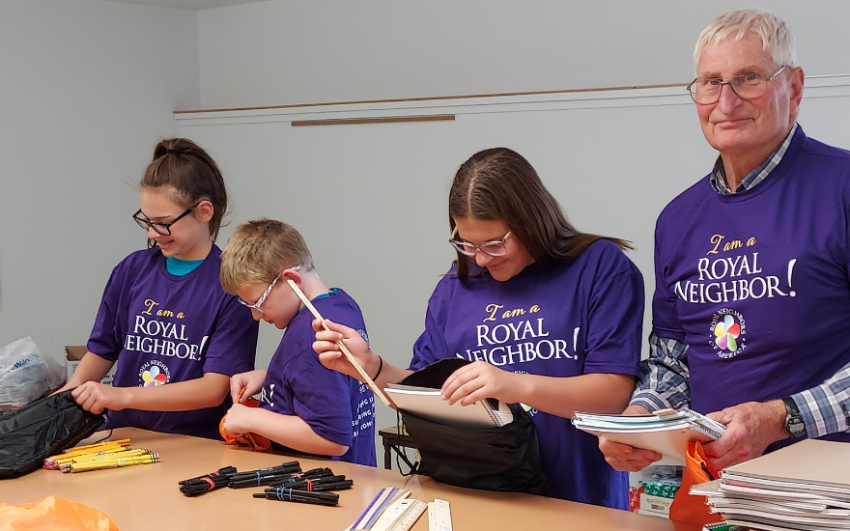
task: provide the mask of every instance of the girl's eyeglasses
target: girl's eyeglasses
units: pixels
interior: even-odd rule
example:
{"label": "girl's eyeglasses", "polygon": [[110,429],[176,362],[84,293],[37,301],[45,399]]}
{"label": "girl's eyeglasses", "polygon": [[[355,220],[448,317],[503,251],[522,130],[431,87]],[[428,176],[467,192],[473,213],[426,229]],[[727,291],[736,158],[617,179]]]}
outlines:
{"label": "girl's eyeglasses", "polygon": [[132,216],[134,220],[142,229],[147,230],[151,228],[160,235],[167,236],[171,235],[170,227],[178,221],[190,213],[199,203],[197,203],[191,207],[168,223],[153,222],[145,217],[140,209]]}
{"label": "girl's eyeglasses", "polygon": [[449,241],[454,248],[461,253],[467,256],[474,257],[478,250],[487,255],[495,257],[503,256],[508,253],[505,244],[512,231],[509,231],[501,240],[485,242],[479,245],[475,245],[471,243],[454,239],[457,234],[457,227],[455,227]]}

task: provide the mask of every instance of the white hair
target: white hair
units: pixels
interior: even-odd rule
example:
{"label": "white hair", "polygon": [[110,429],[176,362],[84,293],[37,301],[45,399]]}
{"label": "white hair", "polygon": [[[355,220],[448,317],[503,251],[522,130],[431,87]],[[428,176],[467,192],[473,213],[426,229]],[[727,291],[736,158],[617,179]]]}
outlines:
{"label": "white hair", "polygon": [[761,38],[763,46],[777,66],[796,67],[796,46],[794,37],[786,23],[771,13],[762,10],[752,9],[744,9],[728,12],[718,17],[709,24],[700,34],[694,52],[694,66],[696,72],[701,54],[705,46],[718,42],[733,34],[736,40],[743,38],[747,31],[751,31]]}

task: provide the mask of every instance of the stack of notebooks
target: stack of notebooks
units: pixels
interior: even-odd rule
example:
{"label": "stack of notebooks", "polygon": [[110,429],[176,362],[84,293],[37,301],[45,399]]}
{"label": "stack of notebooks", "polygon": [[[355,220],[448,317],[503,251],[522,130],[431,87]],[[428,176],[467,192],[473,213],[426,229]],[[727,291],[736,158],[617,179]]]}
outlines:
{"label": "stack of notebooks", "polygon": [[461,427],[472,427],[503,426],[513,422],[513,415],[507,405],[493,399],[486,399],[463,407],[459,401],[451,404],[443,399],[439,389],[428,388],[398,384],[390,384],[384,390],[400,410],[412,412],[442,424]]}
{"label": "stack of notebooks", "polygon": [[704,443],[718,439],[725,432],[725,426],[691,410],[677,410],[667,409],[657,411],[653,414],[633,416],[596,414],[576,412],[572,422],[575,427],[586,432],[638,448],[653,450],[663,455],[665,464],[685,465],[685,454],[689,440],[694,439]]}
{"label": "stack of notebooks", "polygon": [[749,529],[776,531],[827,531],[850,530],[850,444],[812,439],[801,442],[721,471],[721,479],[692,487],[689,494],[705,496],[711,512],[721,514],[727,524],[744,526]]}

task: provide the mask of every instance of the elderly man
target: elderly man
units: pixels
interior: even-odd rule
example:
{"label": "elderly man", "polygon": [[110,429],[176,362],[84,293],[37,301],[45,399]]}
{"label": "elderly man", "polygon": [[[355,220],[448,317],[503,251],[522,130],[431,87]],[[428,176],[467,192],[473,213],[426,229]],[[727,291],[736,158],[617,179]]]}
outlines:
{"label": "elderly man", "polygon": [[[796,121],[804,84],[804,71],[796,66],[793,36],[783,21],[763,11],[744,10],[724,14],[702,31],[694,53],[696,78],[689,87],[706,141],[720,153],[712,172],[672,201],[658,218],[655,246],[656,291],[652,302],[653,320],[650,358],[644,362],[642,379],[625,413],[645,413],[664,408],[690,407],[728,426],[722,438],[704,446],[710,463],[718,469],[741,462],[806,436],[850,441],[850,219],[850,154],[808,138]],[[661,458],[659,454],[602,439],[599,444],[609,463],[617,469],[636,471]]]}

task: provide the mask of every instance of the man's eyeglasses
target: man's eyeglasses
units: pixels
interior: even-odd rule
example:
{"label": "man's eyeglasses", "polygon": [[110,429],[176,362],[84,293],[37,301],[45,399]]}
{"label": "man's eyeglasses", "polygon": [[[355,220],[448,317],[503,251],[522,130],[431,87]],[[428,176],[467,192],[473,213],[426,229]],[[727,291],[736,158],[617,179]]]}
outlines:
{"label": "man's eyeglasses", "polygon": [[744,100],[750,100],[763,96],[767,90],[767,83],[777,77],[788,66],[783,66],[771,76],[767,77],[753,73],[749,73],[735,76],[726,80],[718,78],[704,79],[696,78],[687,88],[694,102],[698,104],[712,104],[719,100],[723,85],[728,85],[738,97]]}
{"label": "man's eyeglasses", "polygon": [[454,239],[458,231],[457,227],[455,227],[449,241],[454,248],[461,253],[467,256],[474,257],[478,250],[487,255],[495,257],[504,256],[507,252],[505,242],[513,231],[509,231],[501,240],[485,242],[479,245],[475,245],[471,243]]}
{"label": "man's eyeglasses", "polygon": [[[276,283],[281,277],[282,273],[275,277],[275,278],[257,301],[256,303],[250,304],[240,297],[237,298],[238,302],[243,305],[264,315],[264,311],[260,308],[270,294]],[[293,271],[299,271],[302,266],[299,265],[288,268]]]}
{"label": "man's eyeglasses", "polygon": [[168,223],[164,223],[154,222],[146,218],[142,213],[140,208],[132,217],[141,228],[147,231],[150,227],[159,234],[165,236],[170,236],[171,232],[170,227],[178,221],[189,214],[200,203],[197,203],[191,207]]}

